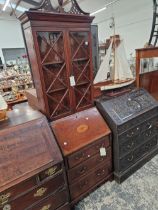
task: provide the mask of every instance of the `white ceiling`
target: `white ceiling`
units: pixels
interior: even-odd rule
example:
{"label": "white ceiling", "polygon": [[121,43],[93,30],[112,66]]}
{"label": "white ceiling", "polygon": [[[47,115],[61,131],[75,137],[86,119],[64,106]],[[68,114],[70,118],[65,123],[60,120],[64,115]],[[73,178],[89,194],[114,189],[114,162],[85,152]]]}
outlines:
{"label": "white ceiling", "polygon": [[[92,12],[96,11],[96,10],[101,8],[107,4],[110,4],[108,3],[112,2],[116,0],[77,0],[77,1],[84,11],[85,10],[87,12]],[[14,8],[19,1],[20,1],[20,3],[18,7],[17,6],[17,11],[19,10],[23,10],[24,8],[29,9],[30,7],[34,7],[35,6],[31,5],[31,1],[33,1],[39,3],[42,1],[40,0],[20,0],[22,1],[18,0],[10,0],[10,2],[13,8]],[[3,7],[6,0],[0,0],[0,9],[1,11]],[[51,1],[55,8],[58,4],[57,5],[58,0],[51,0]],[[10,4],[6,10],[6,12],[11,12],[12,9],[10,8]],[[30,4],[29,4],[25,2],[30,2]]]}

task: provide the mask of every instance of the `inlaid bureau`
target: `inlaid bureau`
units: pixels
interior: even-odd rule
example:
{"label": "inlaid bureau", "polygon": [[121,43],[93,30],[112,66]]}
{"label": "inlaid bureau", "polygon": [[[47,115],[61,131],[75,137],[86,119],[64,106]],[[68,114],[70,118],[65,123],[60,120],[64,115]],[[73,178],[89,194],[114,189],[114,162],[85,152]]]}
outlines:
{"label": "inlaid bureau", "polygon": [[113,133],[113,146],[114,168],[114,177],[117,182],[122,182],[151,158],[158,153],[158,103],[148,92],[143,89],[136,89],[128,93],[123,95],[119,97],[114,98],[110,100],[97,100],[96,103],[97,107],[100,111],[110,127]]}
{"label": "inlaid bureau", "polygon": [[38,112],[26,106],[24,109],[16,109],[8,114],[9,120],[2,123],[0,123],[0,210],[52,210],[56,209],[61,210],[68,210],[69,208],[68,201],[69,203],[69,196],[62,156],[53,135],[46,118]]}
{"label": "inlaid bureau", "polygon": [[80,112],[64,118],[51,123],[52,128],[63,154],[67,171],[67,175],[69,186],[71,201],[72,206],[82,198],[88,193],[102,183],[112,178],[111,140],[111,132],[96,108],[93,108]]}

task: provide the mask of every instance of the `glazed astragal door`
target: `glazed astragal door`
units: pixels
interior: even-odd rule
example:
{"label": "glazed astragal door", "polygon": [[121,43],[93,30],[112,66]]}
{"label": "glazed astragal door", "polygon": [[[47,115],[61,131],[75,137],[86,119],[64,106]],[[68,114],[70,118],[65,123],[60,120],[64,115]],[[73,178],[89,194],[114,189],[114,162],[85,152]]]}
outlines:
{"label": "glazed astragal door", "polygon": [[73,92],[75,104],[75,110],[78,111],[87,107],[91,105],[92,103],[92,78],[91,71],[92,73],[91,65],[91,61],[90,57],[91,57],[90,51],[91,49],[90,36],[90,32],[80,31],[70,31],[69,34],[71,54],[70,59],[71,64],[70,65],[70,76],[74,76],[75,84],[75,86],[73,86]]}
{"label": "glazed astragal door", "polygon": [[60,31],[51,32],[53,31],[49,32],[37,32],[37,39],[40,57],[41,67],[44,84],[44,89],[45,87],[44,94],[47,102],[48,110],[49,110],[48,117],[51,119],[55,119],[57,116],[60,117],[64,116],[71,113],[70,97],[69,88],[69,81],[67,73],[66,58],[64,46],[64,32]]}

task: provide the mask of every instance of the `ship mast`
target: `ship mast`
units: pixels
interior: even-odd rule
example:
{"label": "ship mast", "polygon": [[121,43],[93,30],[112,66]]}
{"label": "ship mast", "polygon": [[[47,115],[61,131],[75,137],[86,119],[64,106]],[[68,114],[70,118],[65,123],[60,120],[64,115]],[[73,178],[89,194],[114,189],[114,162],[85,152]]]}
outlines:
{"label": "ship mast", "polygon": [[116,50],[115,52],[116,46],[116,39],[115,34],[116,36],[115,25],[115,21],[114,17],[112,17],[113,25],[114,33],[113,38],[114,36],[114,69],[113,67],[114,71],[113,73],[114,77],[115,80],[115,72],[116,74],[115,70],[116,56]]}

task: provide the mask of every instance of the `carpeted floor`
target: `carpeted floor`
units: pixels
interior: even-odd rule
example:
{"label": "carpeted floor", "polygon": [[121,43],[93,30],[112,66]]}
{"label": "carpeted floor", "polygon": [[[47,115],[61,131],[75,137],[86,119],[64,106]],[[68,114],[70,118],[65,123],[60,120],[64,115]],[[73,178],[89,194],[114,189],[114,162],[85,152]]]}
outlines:
{"label": "carpeted floor", "polygon": [[92,193],[79,203],[75,208],[75,210],[158,210],[158,155],[140,169],[133,175],[125,181],[120,185],[115,182],[109,182],[105,184]]}

